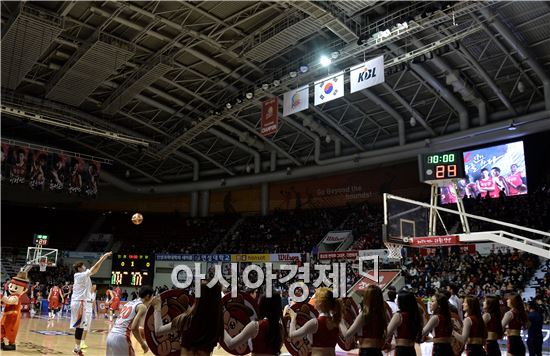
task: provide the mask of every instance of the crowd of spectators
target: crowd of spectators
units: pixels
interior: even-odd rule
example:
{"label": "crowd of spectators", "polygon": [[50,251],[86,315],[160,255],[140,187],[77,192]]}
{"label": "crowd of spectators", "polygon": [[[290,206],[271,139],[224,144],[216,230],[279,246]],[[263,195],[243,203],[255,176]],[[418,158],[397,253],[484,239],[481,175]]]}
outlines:
{"label": "crowd of spectators", "polygon": [[408,257],[402,267],[403,273],[406,279],[406,283],[420,296],[429,296],[436,290],[446,284],[453,284],[461,286],[460,294],[481,297],[487,294],[497,294],[501,295],[513,291],[523,291],[526,285],[538,266],[539,260],[537,256],[531,254],[514,251],[492,253],[484,257],[478,253],[468,254],[455,249],[447,256],[444,249],[438,249],[435,255],[422,256],[418,254]]}

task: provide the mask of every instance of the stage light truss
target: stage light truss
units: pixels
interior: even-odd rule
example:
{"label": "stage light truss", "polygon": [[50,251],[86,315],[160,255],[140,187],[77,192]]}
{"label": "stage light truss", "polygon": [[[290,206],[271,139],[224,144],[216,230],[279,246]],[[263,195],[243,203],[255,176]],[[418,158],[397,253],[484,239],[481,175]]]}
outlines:
{"label": "stage light truss", "polygon": [[73,122],[68,120],[63,119],[30,112],[25,109],[13,107],[5,105],[1,105],[1,113],[21,118],[22,120],[26,120],[38,123],[67,129],[92,135],[107,138],[112,140],[147,147],[154,141],[150,141],[116,132],[106,130]]}

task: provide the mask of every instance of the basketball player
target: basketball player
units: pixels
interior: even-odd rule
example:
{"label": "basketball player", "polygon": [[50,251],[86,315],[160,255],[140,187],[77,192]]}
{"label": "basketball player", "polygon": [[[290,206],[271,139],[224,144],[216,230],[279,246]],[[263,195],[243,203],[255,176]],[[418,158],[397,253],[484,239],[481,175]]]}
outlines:
{"label": "basketball player", "polygon": [[492,167],[491,172],[492,177],[494,182],[495,189],[491,192],[490,193],[490,197],[493,198],[499,198],[500,196],[500,192],[504,190],[506,194],[505,187],[504,179],[501,175],[500,176],[501,172],[500,168],[496,167]]}
{"label": "basketball player", "polygon": [[62,307],[61,315],[63,312],[68,313],[69,308],[69,304],[71,295],[72,287],[69,283],[67,280],[62,288],[62,293],[64,301]]}
{"label": "basketball player", "polygon": [[128,355],[133,356],[135,353],[131,341],[131,335],[132,333],[142,347],[144,354],[149,350],[146,341],[140,336],[139,326],[142,325],[148,307],[154,295],[154,289],[150,286],[141,286],[139,293],[139,298],[130,302],[126,303],[122,309],[120,314],[108,335],[106,343],[107,345],[106,356],[113,356]]}
{"label": "basketball player", "polygon": [[75,271],[74,278],[74,283],[71,304],[71,315],[70,328],[75,328],[75,346],[72,352],[76,355],[83,355],[80,345],[83,338],[83,333],[85,329],[91,321],[87,319],[87,316],[85,312],[85,303],[90,300],[91,289],[92,285],[90,277],[98,272],[103,262],[112,255],[112,252],[108,252],[101,256],[99,260],[89,269],[87,269],[83,262],[78,262],[73,265]]}
{"label": "basketball player", "polygon": [[62,303],[64,302],[64,298],[61,292],[61,290],[57,285],[53,285],[49,292],[48,299],[49,319],[53,319],[58,313],[60,308],[60,298]]}
{"label": "basketball player", "polygon": [[95,285],[92,285],[90,296],[90,300],[86,301],[85,310],[85,312],[87,316],[87,320],[91,321],[88,324],[86,329],[84,330],[83,337],[81,344],[81,349],[85,349],[89,347],[87,345],[85,342],[86,337],[91,328],[91,322],[93,319],[93,315],[94,309],[97,317],[96,293],[97,287],[97,285],[93,284]]}
{"label": "basketball player", "polygon": [[487,193],[491,194],[495,189],[495,184],[492,177],[491,177],[487,168],[483,168],[481,171],[482,176],[481,177],[477,182],[477,188],[480,193],[481,197],[481,198],[485,199],[487,195]]}
{"label": "basketball player", "polygon": [[[120,304],[120,296],[117,292],[115,288],[115,290],[108,289],[110,290],[107,290],[107,295],[110,299],[108,300],[109,308],[109,321],[112,322],[113,320],[113,314],[115,314],[115,316],[119,308]],[[120,287],[116,289],[120,290]]]}
{"label": "basketball player", "polygon": [[510,168],[512,172],[505,179],[508,189],[508,195],[511,196],[517,195],[521,193],[526,191],[526,187],[523,182],[522,176],[522,172],[517,170],[518,166],[516,164],[512,164]]}

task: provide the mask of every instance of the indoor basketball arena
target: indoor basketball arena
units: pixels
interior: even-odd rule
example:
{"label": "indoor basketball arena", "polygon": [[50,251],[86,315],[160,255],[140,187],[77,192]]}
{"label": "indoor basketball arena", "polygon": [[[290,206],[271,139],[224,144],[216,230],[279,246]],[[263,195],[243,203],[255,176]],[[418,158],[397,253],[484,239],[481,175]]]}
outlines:
{"label": "indoor basketball arena", "polygon": [[412,1],[330,0],[316,1],[1,1],[1,355],[140,355],[429,356],[550,356],[550,1]]}

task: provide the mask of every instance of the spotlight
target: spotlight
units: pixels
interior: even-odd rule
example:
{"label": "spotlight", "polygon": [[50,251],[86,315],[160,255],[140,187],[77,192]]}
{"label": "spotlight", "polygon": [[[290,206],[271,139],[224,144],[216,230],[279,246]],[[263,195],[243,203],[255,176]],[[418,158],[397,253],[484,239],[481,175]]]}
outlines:
{"label": "spotlight", "polygon": [[221,115],[221,110],[218,109],[214,111],[214,115],[218,115],[217,116]]}
{"label": "spotlight", "polygon": [[330,135],[327,135],[325,138],[325,142],[328,143],[330,143],[332,139]]}
{"label": "spotlight", "polygon": [[242,96],[241,98],[240,96],[236,98],[236,102],[237,104],[241,104],[243,101]]}
{"label": "spotlight", "polygon": [[231,109],[232,108],[232,104],[228,102],[226,105],[227,110],[228,109]]}
{"label": "spotlight", "polygon": [[191,123],[192,126],[196,126],[197,122],[198,121],[193,120]]}
{"label": "spotlight", "polygon": [[295,71],[291,71],[289,74],[289,75],[291,78],[295,78],[297,76],[297,72]]}
{"label": "spotlight", "polygon": [[509,127],[508,128],[509,131],[513,131],[517,130],[517,126],[515,124],[513,120],[512,121]]}
{"label": "spotlight", "polygon": [[262,85],[262,89],[264,90],[268,90],[269,86],[269,84],[265,83],[263,84]]}
{"label": "spotlight", "polygon": [[325,67],[331,64],[332,62],[332,60],[328,57],[326,55],[322,55],[320,59],[320,64]]}
{"label": "spotlight", "polygon": [[220,184],[223,188],[226,184],[226,182],[224,178],[222,178],[220,182]]}
{"label": "spotlight", "polygon": [[276,87],[280,85],[280,80],[275,79],[272,84],[273,84],[274,87]]}
{"label": "spotlight", "polygon": [[246,94],[246,98],[250,100],[254,97],[254,96],[253,92],[247,92]]}
{"label": "spotlight", "polygon": [[286,175],[291,175],[292,173],[291,169],[292,168],[288,167],[286,169]]}
{"label": "spotlight", "polygon": [[416,125],[416,121],[414,117],[411,117],[410,120],[410,126],[413,127]]}
{"label": "spotlight", "polygon": [[517,85],[517,90],[521,93],[523,93],[525,90],[525,86],[523,82],[521,81],[519,81]]}
{"label": "spotlight", "polygon": [[304,64],[303,64],[301,65],[300,65],[299,69],[301,73],[305,73],[308,72],[309,68],[308,65]]}
{"label": "spotlight", "polygon": [[335,51],[331,53],[332,60],[333,59],[337,59],[339,57],[340,53],[339,51]]}
{"label": "spotlight", "polygon": [[247,164],[246,167],[246,172],[249,173],[250,173],[251,169],[250,165]]}

